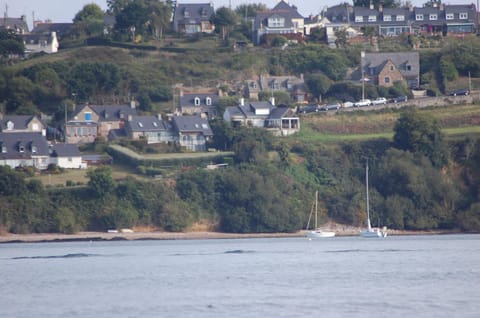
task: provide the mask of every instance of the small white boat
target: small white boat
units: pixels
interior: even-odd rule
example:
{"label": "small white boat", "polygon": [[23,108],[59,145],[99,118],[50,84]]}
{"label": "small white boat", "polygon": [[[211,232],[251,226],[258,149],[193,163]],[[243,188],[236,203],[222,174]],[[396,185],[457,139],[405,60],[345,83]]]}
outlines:
{"label": "small white boat", "polygon": [[372,228],[370,220],[369,211],[369,201],[368,180],[368,163],[367,161],[366,168],[366,199],[367,221],[367,229],[365,229],[360,232],[360,236],[362,237],[369,238],[382,238],[387,237],[387,232],[385,227],[381,230],[377,228]]}
{"label": "small white boat", "polygon": [[318,191],[316,191],[315,196],[314,209],[315,207],[315,228],[312,230],[308,230],[313,212],[313,205],[312,207],[306,228],[307,232],[306,236],[309,238],[328,238],[333,237],[335,236],[335,232],[329,231],[323,231],[322,229],[318,228],[317,221],[318,223]]}

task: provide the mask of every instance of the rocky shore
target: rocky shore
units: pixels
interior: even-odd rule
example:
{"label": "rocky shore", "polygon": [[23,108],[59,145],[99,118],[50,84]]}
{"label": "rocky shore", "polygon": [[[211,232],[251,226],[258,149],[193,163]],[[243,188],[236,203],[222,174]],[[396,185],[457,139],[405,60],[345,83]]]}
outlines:
{"label": "rocky shore", "polygon": [[[203,231],[181,232],[161,232],[159,231],[147,232],[119,231],[117,232],[81,232],[73,234],[48,233],[32,234],[14,234],[6,233],[0,234],[0,243],[24,243],[47,242],[93,241],[109,241],[132,240],[177,240],[200,239],[235,239],[260,238],[304,237],[306,233],[303,231],[292,233],[259,233],[241,234]],[[336,231],[336,236],[357,236],[361,228],[349,227],[339,227],[331,230]],[[445,234],[440,232],[401,231],[396,230],[388,230],[389,235],[414,235]]]}

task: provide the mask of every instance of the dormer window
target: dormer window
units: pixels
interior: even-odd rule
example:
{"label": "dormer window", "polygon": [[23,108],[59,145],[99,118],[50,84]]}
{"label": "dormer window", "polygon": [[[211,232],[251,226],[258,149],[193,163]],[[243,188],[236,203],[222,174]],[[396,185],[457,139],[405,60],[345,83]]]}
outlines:
{"label": "dormer window", "polygon": [[415,19],[417,21],[423,21],[424,17],[423,18],[423,14],[416,14]]}
{"label": "dormer window", "polygon": [[372,15],[371,14],[368,18],[368,22],[376,22],[377,18],[376,16]]}
{"label": "dormer window", "polygon": [[405,16],[403,15],[397,15],[396,20],[397,21],[405,21]]}
{"label": "dormer window", "polygon": [[363,16],[355,16],[355,22],[363,22]]}
{"label": "dormer window", "polygon": [[38,147],[32,144],[31,147],[31,152],[33,153],[37,153],[38,149],[36,148]]}
{"label": "dormer window", "polygon": [[7,149],[6,144],[5,146],[2,142],[1,148],[1,152],[3,153],[7,153]]}
{"label": "dormer window", "polygon": [[212,99],[210,97],[206,97],[206,105],[210,105],[208,106],[212,105]]}
{"label": "dormer window", "polygon": [[384,15],[383,20],[383,21],[388,22],[392,21],[392,16],[390,15]]}
{"label": "dormer window", "polygon": [[462,20],[468,19],[468,13],[464,12],[461,12],[459,15],[459,19],[464,19]]}
{"label": "dormer window", "polygon": [[436,13],[434,14],[430,14],[429,16],[429,20],[433,21],[438,19],[438,15]]}
{"label": "dormer window", "polygon": [[189,12],[185,7],[184,12],[184,17],[189,17],[190,16]]}
{"label": "dormer window", "polygon": [[200,104],[200,98],[199,97],[195,97],[194,100],[194,104],[195,106],[199,106]]}
{"label": "dormer window", "polygon": [[20,153],[24,153],[25,151],[25,146],[23,144],[19,144],[18,149],[18,150]]}
{"label": "dormer window", "polygon": [[454,20],[454,14],[452,13],[447,13],[446,16],[446,20]]}

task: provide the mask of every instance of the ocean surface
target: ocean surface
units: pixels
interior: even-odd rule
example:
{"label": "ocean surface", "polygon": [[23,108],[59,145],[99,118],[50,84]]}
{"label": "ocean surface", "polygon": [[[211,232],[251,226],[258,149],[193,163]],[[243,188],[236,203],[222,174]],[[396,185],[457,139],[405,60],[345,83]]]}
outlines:
{"label": "ocean surface", "polygon": [[0,244],[0,317],[257,317],[480,317],[480,235],[439,235],[435,236],[397,236],[384,239],[368,239],[356,237],[340,237],[318,240],[295,238],[153,241],[85,242]]}

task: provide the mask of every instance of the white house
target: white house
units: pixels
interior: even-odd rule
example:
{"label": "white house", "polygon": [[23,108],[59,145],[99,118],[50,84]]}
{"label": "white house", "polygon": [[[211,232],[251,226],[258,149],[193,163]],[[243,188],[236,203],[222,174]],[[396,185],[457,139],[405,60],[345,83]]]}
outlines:
{"label": "white house", "polygon": [[56,164],[58,167],[68,169],[87,169],[87,164],[82,161],[82,157],[80,152],[77,146],[72,144],[56,144],[51,147],[51,156],[50,163]]}

